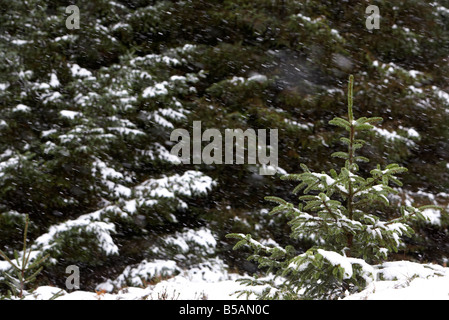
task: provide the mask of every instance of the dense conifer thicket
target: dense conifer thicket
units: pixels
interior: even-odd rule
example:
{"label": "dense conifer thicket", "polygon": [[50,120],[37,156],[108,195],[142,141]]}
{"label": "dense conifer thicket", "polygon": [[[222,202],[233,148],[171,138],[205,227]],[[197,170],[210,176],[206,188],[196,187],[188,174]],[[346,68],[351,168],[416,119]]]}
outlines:
{"label": "dense conifer thicket", "polygon": [[[437,204],[446,209],[449,197],[449,1],[362,1],[224,0],[148,1],[142,0],[2,1],[0,10],[0,249],[9,257],[22,248],[24,219],[29,215],[28,237],[33,259],[50,254],[36,283],[64,286],[67,265],[80,266],[83,289],[92,289],[102,282],[118,288],[128,285],[143,285],[197,266],[253,273],[258,266],[246,260],[247,251],[232,251],[235,241],[224,236],[230,233],[249,234],[266,244],[293,245],[297,254],[306,252],[313,244],[308,238],[291,239],[286,217],[268,215],[266,195],[274,195],[292,202],[298,198],[290,193],[297,183],[279,180],[280,174],[302,172],[301,162],[315,173],[342,167],[329,155],[342,149],[344,129],[330,125],[329,120],[347,113],[346,96],[348,74],[354,74],[354,107],[359,115],[384,118],[362,137],[368,143],[359,153],[372,161],[360,167],[360,175],[367,176],[375,163],[385,167],[392,162],[409,169],[401,178],[403,185],[394,187],[398,194],[390,196],[388,210],[379,205],[376,215],[386,221],[397,218],[397,207]],[[201,121],[203,129],[215,128],[223,132],[226,128],[279,129],[279,175],[261,176],[257,165],[183,165],[169,152],[174,144],[169,135],[176,128],[192,129],[193,121]],[[415,234],[403,237],[405,245],[387,258],[444,263],[449,255],[448,217],[429,208],[423,212],[429,221],[414,223]],[[370,3],[380,7],[380,29],[367,30],[365,9]],[[66,7],[74,4],[80,9],[80,29],[68,29]],[[11,269],[0,259],[0,281]]]}

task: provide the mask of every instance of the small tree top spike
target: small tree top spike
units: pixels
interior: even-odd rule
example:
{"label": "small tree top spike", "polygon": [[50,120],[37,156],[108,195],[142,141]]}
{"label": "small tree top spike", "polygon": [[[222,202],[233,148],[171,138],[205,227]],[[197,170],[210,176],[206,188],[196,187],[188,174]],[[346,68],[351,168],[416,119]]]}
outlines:
{"label": "small tree top spike", "polygon": [[348,93],[348,115],[350,124],[352,125],[353,119],[353,89],[354,79],[353,75],[351,75],[349,76]]}

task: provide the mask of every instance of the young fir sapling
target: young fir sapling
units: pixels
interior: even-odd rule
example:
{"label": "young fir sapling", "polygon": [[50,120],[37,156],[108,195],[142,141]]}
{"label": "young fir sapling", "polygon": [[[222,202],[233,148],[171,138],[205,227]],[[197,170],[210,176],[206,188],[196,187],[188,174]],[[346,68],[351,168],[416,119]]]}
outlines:
{"label": "young fir sapling", "polygon": [[23,249],[21,253],[14,249],[14,258],[9,258],[6,253],[0,250],[0,255],[4,260],[8,262],[12,269],[12,275],[7,272],[3,273],[5,280],[5,282],[11,290],[13,295],[19,298],[23,298],[26,285],[34,281],[43,268],[43,263],[49,258],[49,254],[42,256],[36,255],[36,252],[31,249],[27,249],[27,237],[29,222],[29,218],[27,214],[25,217],[25,223],[23,239]]}
{"label": "young fir sapling", "polygon": [[370,176],[366,178],[359,175],[359,163],[370,162],[367,158],[356,154],[367,142],[358,137],[359,133],[373,129],[373,124],[383,120],[379,117],[363,117],[356,119],[353,113],[353,75],[349,77],[348,96],[348,119],[337,117],[328,123],[344,129],[348,133],[348,137],[343,137],[339,140],[347,146],[346,150],[333,153],[332,157],[346,160],[339,172],[332,169],[329,174],[312,172],[306,165],[300,164],[304,173],[283,175],[282,180],[300,181],[292,193],[303,193],[297,206],[279,197],[265,197],[279,205],[270,211],[271,215],[283,213],[290,221],[292,239],[313,239],[316,244],[300,255],[294,247],[266,246],[253,239],[251,235],[237,234],[230,234],[226,237],[239,239],[233,249],[249,246],[254,252],[248,259],[256,262],[260,268],[268,268],[268,273],[273,273],[274,277],[268,279],[251,278],[240,281],[249,286],[262,286],[258,293],[250,290],[240,291],[239,294],[255,294],[261,299],[333,299],[341,297],[348,293],[360,291],[375,278],[375,268],[370,264],[385,261],[389,252],[397,252],[403,242],[401,236],[409,236],[414,232],[408,223],[413,218],[426,219],[422,211],[433,206],[424,206],[417,208],[410,206],[400,208],[400,217],[385,221],[385,216],[377,211],[379,201],[386,207],[390,206],[388,196],[397,192],[389,184],[403,186],[396,176],[408,170],[397,164],[391,164],[382,169],[379,164],[370,172]]}

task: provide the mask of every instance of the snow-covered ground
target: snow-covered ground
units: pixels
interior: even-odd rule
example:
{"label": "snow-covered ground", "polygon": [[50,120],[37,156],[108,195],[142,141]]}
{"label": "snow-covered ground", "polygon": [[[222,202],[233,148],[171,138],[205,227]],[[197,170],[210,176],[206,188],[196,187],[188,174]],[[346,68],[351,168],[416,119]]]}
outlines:
{"label": "snow-covered ground", "polygon": [[420,278],[398,281],[377,281],[372,283],[363,291],[357,294],[348,296],[345,300],[449,300],[449,276],[446,276],[440,277],[432,277],[428,279]]}
{"label": "snow-covered ground", "polygon": [[[77,290],[69,293],[65,290],[56,287],[44,286],[38,288],[25,298],[27,300],[49,300],[57,294],[62,294],[54,300],[159,300],[237,300],[237,296],[232,294],[239,290],[245,288],[235,281],[242,276],[235,274],[219,274],[208,269],[203,270],[194,270],[186,271],[174,277],[146,287],[127,287],[120,290],[116,293],[108,293],[104,290],[98,290],[94,292],[90,292]],[[246,296],[239,298],[246,299]]]}
{"label": "snow-covered ground", "polygon": [[[191,300],[229,300],[246,299],[246,295],[239,297],[233,293],[239,290],[248,289],[235,281],[243,276],[235,274],[220,273],[216,270],[205,269],[201,270],[196,269],[183,272],[174,277],[146,287],[130,287],[124,288],[115,293],[111,293],[101,290],[95,292],[79,291],[68,292],[62,289],[46,286],[39,287],[24,298],[30,300],[48,300],[58,293],[61,295],[56,300]],[[441,300],[449,300],[449,268],[431,264],[421,264],[406,261],[386,262],[378,270],[384,280],[375,281],[369,284],[366,289],[359,293],[346,296],[345,300]],[[252,296],[250,300],[256,297]]]}

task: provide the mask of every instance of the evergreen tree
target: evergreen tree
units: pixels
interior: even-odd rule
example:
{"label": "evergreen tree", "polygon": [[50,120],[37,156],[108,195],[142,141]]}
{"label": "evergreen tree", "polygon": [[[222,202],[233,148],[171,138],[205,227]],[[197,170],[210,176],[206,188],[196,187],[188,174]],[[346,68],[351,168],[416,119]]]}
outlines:
{"label": "evergreen tree", "polygon": [[[19,298],[23,298],[29,283],[35,280],[37,275],[42,271],[43,267],[41,266],[43,263],[49,256],[41,257],[36,255],[32,256],[33,251],[27,249],[27,235],[29,222],[28,215],[25,218],[25,224],[23,238],[23,249],[20,257],[18,251],[14,252],[14,259],[10,259],[4,252],[0,250],[0,256],[5,260],[3,264],[9,264],[9,266],[13,271],[13,277],[8,273],[4,273],[4,279],[0,276],[0,280],[4,281],[9,287],[13,295]],[[0,265],[0,270],[5,268]]]}
{"label": "evergreen tree", "polygon": [[[351,293],[362,290],[370,282],[376,279],[375,269],[370,265],[385,260],[390,252],[396,252],[403,244],[401,237],[410,236],[413,231],[408,222],[412,219],[426,219],[422,212],[435,206],[424,206],[417,208],[410,206],[401,207],[401,217],[385,221],[380,213],[378,203],[389,206],[389,195],[397,192],[389,185],[403,186],[396,175],[406,172],[407,169],[396,164],[390,164],[383,168],[379,165],[370,172],[370,177],[364,178],[359,173],[359,163],[369,162],[368,158],[358,155],[357,151],[367,143],[359,137],[361,132],[373,129],[373,124],[383,120],[378,117],[363,117],[356,119],[353,113],[353,76],[350,75],[348,93],[348,119],[337,117],[329,122],[347,131],[349,136],[340,138],[342,144],[348,146],[346,150],[333,153],[332,157],[345,160],[345,164],[338,172],[332,168],[329,174],[312,172],[305,164],[301,165],[304,173],[283,175],[282,179],[287,180],[300,181],[293,193],[302,192],[298,206],[279,197],[270,196],[265,199],[279,204],[269,213],[273,215],[282,213],[290,219],[291,235],[292,239],[311,238],[315,244],[304,253],[297,255],[295,248],[290,245],[284,248],[267,246],[252,239],[251,235],[231,234],[227,236],[239,239],[234,249],[248,245],[255,251],[248,259],[255,260],[260,267],[266,267],[277,276],[285,277],[286,281],[277,284],[275,280],[270,280],[270,286],[259,295],[260,298],[298,298],[331,299],[341,297],[347,292]],[[264,285],[266,281],[244,280],[248,285]]]}
{"label": "evergreen tree", "polygon": [[[197,47],[186,43],[161,50],[149,49],[136,54],[136,44],[122,45],[121,37],[131,40],[126,34],[133,24],[137,29],[146,20],[154,20],[155,9],[163,11],[169,3],[158,4],[154,7],[142,4],[134,11],[121,4],[104,0],[78,2],[82,18],[80,29],[68,30],[65,24],[66,15],[64,3],[32,0],[8,4],[0,13],[3,36],[0,40],[1,52],[0,99],[0,224],[2,231],[0,246],[6,255],[12,255],[15,249],[20,249],[20,235],[13,232],[27,213],[31,219],[29,234],[35,243],[30,248],[34,255],[51,255],[41,276],[59,285],[64,285],[65,268],[72,264],[88,269],[105,270],[108,277],[118,276],[128,265],[152,258],[157,258],[148,246],[177,232],[201,232],[200,225],[186,222],[195,219],[191,208],[211,190],[215,183],[209,176],[191,168],[177,166],[178,160],[169,153],[171,131],[186,120],[191,97],[196,93],[196,84],[205,76],[203,70],[189,68],[191,55]],[[93,290],[99,282],[86,274],[84,286]],[[172,259],[180,253],[172,247],[170,255],[159,249],[159,256]],[[7,265],[0,272],[7,274],[15,271]]]}

